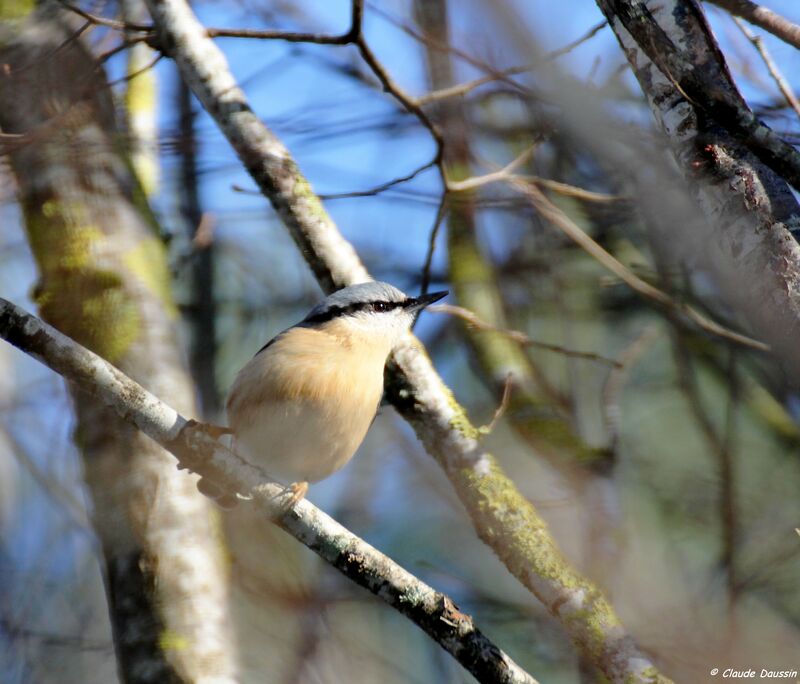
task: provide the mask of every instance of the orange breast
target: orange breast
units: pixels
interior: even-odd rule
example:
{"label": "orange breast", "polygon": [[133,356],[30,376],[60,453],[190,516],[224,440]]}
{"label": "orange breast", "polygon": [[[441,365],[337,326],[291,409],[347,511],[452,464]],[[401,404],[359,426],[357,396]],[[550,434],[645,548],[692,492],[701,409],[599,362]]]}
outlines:
{"label": "orange breast", "polygon": [[293,328],[280,336],[275,342],[249,362],[239,373],[230,392],[227,405],[230,425],[234,431],[237,447],[243,457],[264,467],[271,476],[284,481],[319,480],[339,469],[351,458],[363,439],[374,417],[383,390],[383,370],[388,350],[314,329]]}

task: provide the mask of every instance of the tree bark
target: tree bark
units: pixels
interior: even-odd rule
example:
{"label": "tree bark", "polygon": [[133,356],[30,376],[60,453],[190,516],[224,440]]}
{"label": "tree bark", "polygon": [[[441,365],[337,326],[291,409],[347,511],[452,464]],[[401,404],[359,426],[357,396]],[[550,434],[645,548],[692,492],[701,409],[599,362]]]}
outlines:
{"label": "tree bark", "polygon": [[523,670],[479,630],[471,617],[461,612],[449,597],[433,589],[305,500],[291,506],[286,505],[291,495],[283,485],[265,480],[260,469],[249,464],[210,437],[203,428],[189,422],[178,412],[99,357],[8,301],[0,298],[0,337],[32,356],[63,376],[171,452],[179,459],[179,468],[201,473],[231,495],[238,493],[247,496],[249,507],[265,519],[275,523],[357,584],[365,588],[414,622],[459,662],[480,682],[487,684],[537,684],[536,680]]}
{"label": "tree bark", "polygon": [[800,208],[785,179],[775,171],[769,155],[737,122],[754,117],[735,84],[698,3],[693,0],[672,0],[643,3],[637,0],[597,0],[630,63],[656,119],[670,143],[672,152],[704,219],[691,226],[703,232],[694,235],[680,225],[671,226],[675,235],[661,237],[682,253],[701,261],[718,283],[723,303],[743,315],[753,335],[769,344],[783,374],[777,381],[786,389],[800,389],[800,249]]}
{"label": "tree bark", "polygon": [[[176,338],[176,310],[172,300],[164,250],[123,147],[110,92],[100,66],[80,41],[73,26],[53,3],[45,3],[23,21],[5,23],[0,40],[0,120],[4,133],[19,135],[10,155],[31,247],[40,272],[34,295],[44,319],[118,366],[153,390],[168,396],[187,413],[194,413],[193,389],[184,368]],[[192,480],[176,472],[168,454],[113,415],[99,401],[71,387],[77,418],[76,438],[82,453],[86,479],[93,503],[92,519],[103,550],[108,599],[120,674],[124,682],[235,681],[235,666],[227,619],[226,578],[210,505],[196,490]]]}

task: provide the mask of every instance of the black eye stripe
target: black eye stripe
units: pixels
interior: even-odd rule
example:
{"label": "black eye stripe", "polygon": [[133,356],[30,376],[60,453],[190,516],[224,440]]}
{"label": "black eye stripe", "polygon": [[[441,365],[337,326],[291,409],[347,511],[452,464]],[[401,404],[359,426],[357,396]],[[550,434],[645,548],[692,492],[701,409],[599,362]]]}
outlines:
{"label": "black eye stripe", "polygon": [[356,313],[362,311],[387,312],[397,308],[401,308],[407,303],[404,301],[382,301],[362,302],[355,303],[344,307],[336,306],[330,308],[311,317],[306,317],[305,322],[316,323],[322,323],[340,317]]}
{"label": "black eye stripe", "polygon": [[404,302],[375,301],[377,302],[372,302],[367,305],[366,309],[378,312],[386,312],[402,306]]}

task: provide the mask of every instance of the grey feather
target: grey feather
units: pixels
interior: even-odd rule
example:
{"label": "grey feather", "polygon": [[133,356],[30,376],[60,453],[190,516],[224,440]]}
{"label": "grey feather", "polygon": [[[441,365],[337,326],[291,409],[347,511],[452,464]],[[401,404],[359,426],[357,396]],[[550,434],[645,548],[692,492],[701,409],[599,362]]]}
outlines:
{"label": "grey feather", "polygon": [[[310,325],[309,321],[334,311],[344,311],[360,303],[383,301],[388,302],[404,302],[409,298],[406,294],[388,283],[376,281],[370,281],[353,285],[336,291],[314,307],[298,325],[303,326]],[[263,351],[276,341],[281,333],[268,341],[255,355]]]}
{"label": "grey feather", "polygon": [[360,303],[383,301],[388,302],[403,302],[408,299],[407,295],[393,286],[384,282],[372,281],[357,284],[341,289],[333,293],[311,310],[304,320],[308,320],[323,315],[332,310],[347,308]]}

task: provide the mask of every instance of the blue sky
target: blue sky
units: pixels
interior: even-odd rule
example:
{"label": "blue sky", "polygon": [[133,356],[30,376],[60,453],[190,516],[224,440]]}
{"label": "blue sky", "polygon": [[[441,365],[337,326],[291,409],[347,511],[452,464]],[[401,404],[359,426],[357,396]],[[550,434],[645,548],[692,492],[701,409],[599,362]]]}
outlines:
{"label": "blue sky", "polygon": [[[399,128],[387,131],[374,128],[393,118],[397,105],[381,92],[371,92],[320,66],[316,58],[332,55],[342,63],[355,59],[354,47],[309,46],[298,49],[282,42],[221,39],[220,44],[258,113],[286,143],[317,191],[326,193],[362,190],[408,172],[429,160],[434,148],[425,133]],[[232,185],[255,188],[210,119],[204,114],[200,122],[203,207],[217,217],[220,245],[238,252],[240,261],[256,275],[263,275],[264,297],[277,282],[287,296],[314,300],[317,294],[306,269],[263,198],[233,191]],[[420,269],[435,208],[431,201],[400,201],[396,193],[374,198],[331,201],[326,204],[344,235],[355,242],[376,277],[394,279],[399,286],[413,288],[418,284],[410,274],[397,282],[397,265],[412,275]],[[16,378],[23,419],[34,423],[34,434],[49,437],[26,444],[36,464],[68,488],[80,493],[80,472],[70,441],[69,401],[60,382],[45,369],[14,350],[6,358]],[[53,541],[47,531],[61,513],[52,509],[31,478],[22,477],[14,525],[4,530],[7,546],[17,554],[11,561],[23,571],[51,545],[52,572],[58,576],[79,571],[71,561],[92,547],[92,536],[75,529]],[[593,1],[539,2],[516,0],[518,16],[544,51],[551,51],[574,40],[603,18]],[[365,32],[374,50],[400,84],[414,95],[427,90],[420,46],[386,20],[368,11]],[[32,309],[29,294],[36,275],[21,232],[16,207],[7,203],[1,208],[5,229],[0,235],[0,246],[6,255],[0,275],[0,294]],[[606,29],[558,62],[577,76],[585,77],[594,61],[600,59],[596,80],[601,81],[623,61],[613,33]],[[502,45],[475,20],[475,7],[493,7],[473,1],[459,4],[452,21],[453,41],[463,49],[486,50],[508,67]],[[348,27],[349,3],[343,0],[298,2],[303,18],[281,27],[339,32]],[[757,56],[725,15],[707,5],[708,15],[735,73],[740,54],[750,58],[763,82],[773,86]],[[293,321],[299,313],[293,309],[266,317],[250,330],[238,331],[229,355],[232,360],[258,348],[265,339]],[[198,3],[198,13],[207,25],[267,27],[252,11],[236,10],[231,2]],[[755,28],[796,90],[800,91],[800,52]],[[162,108],[161,123],[164,135],[174,130],[174,65],[163,59],[156,70],[160,80]],[[155,203],[165,223],[176,233],[184,230],[177,224],[174,187],[166,182]],[[435,170],[426,172],[406,188],[421,193],[434,194],[440,188]],[[800,1],[770,0],[768,6],[800,23]],[[742,91],[752,102],[764,102],[764,92],[736,74]],[[408,16],[407,2],[389,2],[380,4],[385,12],[403,18]],[[464,81],[479,74],[460,63],[457,74]],[[427,317],[421,325],[423,336],[432,332],[436,325]],[[629,73],[625,77],[635,93],[637,87]],[[166,178],[174,158],[165,158]],[[338,480],[330,486],[334,497]],[[337,128],[347,133],[333,137]],[[441,250],[436,264],[443,265]],[[111,69],[119,73],[119,61]]]}

